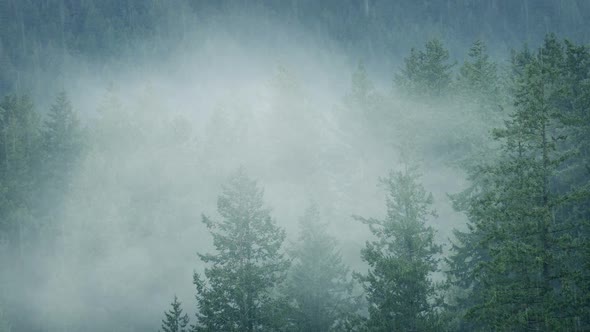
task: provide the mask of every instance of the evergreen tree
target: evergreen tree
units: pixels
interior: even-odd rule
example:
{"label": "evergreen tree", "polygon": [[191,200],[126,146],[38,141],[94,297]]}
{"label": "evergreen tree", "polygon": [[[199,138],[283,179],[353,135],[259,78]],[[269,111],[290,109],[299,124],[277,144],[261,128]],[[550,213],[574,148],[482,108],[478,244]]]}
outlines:
{"label": "evergreen tree", "polygon": [[56,218],[55,214],[59,209],[61,201],[69,188],[69,183],[76,164],[82,152],[82,133],[78,119],[65,92],[60,92],[50,109],[41,132],[42,143],[42,169],[39,174],[41,178],[39,182],[43,184],[43,198],[38,206],[41,215],[51,218]]}
{"label": "evergreen tree", "polygon": [[292,250],[293,264],[286,284],[285,291],[293,306],[290,316],[295,331],[330,331],[342,329],[347,322],[357,309],[357,304],[352,294],[353,284],[349,274],[349,270],[343,262],[340,254],[336,247],[336,240],[327,234],[326,224],[321,221],[318,207],[314,204],[309,207],[300,221],[300,230],[299,241]]}
{"label": "evergreen tree", "polygon": [[57,164],[59,159],[64,164],[61,168],[68,170],[72,168],[71,164],[80,151],[81,130],[79,122],[76,114],[73,110],[71,103],[65,91],[63,91],[57,94],[55,102],[51,107],[47,116],[42,134],[47,161],[53,164]]}
{"label": "evergreen tree", "polygon": [[[475,321],[486,329],[505,330],[573,330],[579,327],[579,304],[576,290],[581,288],[574,278],[581,272],[579,266],[573,269],[568,260],[568,255],[583,253],[583,245],[572,241],[571,229],[584,226],[567,218],[562,209],[571,201],[587,194],[584,190],[559,191],[560,170],[572,154],[562,148],[566,135],[562,120],[563,65],[564,55],[562,45],[552,36],[548,36],[543,46],[534,56],[521,55],[519,59],[526,59],[515,68],[514,111],[504,128],[495,131],[495,136],[502,144],[501,156],[496,162],[479,167],[471,176],[478,181],[463,196],[463,208],[472,223],[470,239],[453,257],[460,266],[469,267],[475,278],[457,277],[471,287],[472,301],[466,317]],[[471,248],[471,254],[461,256]]]}
{"label": "evergreen tree", "polygon": [[452,67],[455,65],[449,63],[449,52],[444,47],[441,41],[434,39],[427,42],[424,50],[411,49],[410,56],[404,59],[404,66],[399,74],[395,75],[395,81],[398,87],[410,96],[419,97],[440,97],[445,95],[449,90],[450,85],[452,81]]}
{"label": "evergreen tree", "polygon": [[[344,160],[340,166],[353,168],[344,170],[349,175],[354,174],[364,180],[366,164],[368,159],[367,153],[370,153],[370,147],[375,146],[374,142],[381,141],[380,129],[386,127],[385,119],[380,112],[380,107],[382,98],[375,89],[373,83],[370,79],[363,63],[359,63],[351,75],[350,87],[343,99],[343,104],[337,115],[339,122],[339,142],[345,142],[345,144],[339,144],[342,151],[338,151]],[[339,180],[334,186],[343,185]],[[341,193],[346,190],[338,188]],[[391,130],[388,126],[387,130]]]}
{"label": "evergreen tree", "polygon": [[497,71],[496,64],[490,61],[486,45],[482,40],[476,40],[468,51],[468,60],[465,61],[459,70],[459,75],[458,79],[463,88],[471,89],[475,92],[494,92],[497,87]]}
{"label": "evergreen tree", "polygon": [[5,231],[0,234],[0,239],[15,244],[22,256],[27,235],[32,233],[34,227],[33,208],[33,194],[37,185],[35,173],[39,160],[39,142],[38,127],[39,119],[33,108],[33,104],[29,97],[24,96],[8,95],[0,103],[0,230]]}
{"label": "evergreen tree", "polygon": [[352,127],[342,128],[355,136],[351,138],[364,144],[363,150],[373,144],[366,144],[366,142],[377,142],[377,141],[391,138],[389,118],[391,110],[388,106],[386,98],[376,90],[373,83],[370,79],[366,69],[363,63],[359,62],[351,76],[351,82],[350,89],[344,99],[344,104],[346,112],[346,116],[343,122]]}
{"label": "evergreen tree", "polygon": [[374,86],[369,78],[365,67],[363,63],[360,61],[351,76],[351,90],[347,96],[347,103],[351,104],[352,107],[360,108],[366,112],[372,102],[371,98],[374,96],[375,92]]}
{"label": "evergreen tree", "polygon": [[570,299],[575,308],[575,315],[579,320],[580,330],[590,328],[590,293],[581,291],[590,288],[590,194],[590,130],[590,74],[590,47],[583,45],[578,45],[566,40],[565,45],[565,60],[564,69],[565,73],[563,94],[563,101],[560,105],[566,108],[561,117],[561,122],[567,126],[567,148],[571,156],[560,170],[560,190],[564,192],[573,191],[575,195],[569,195],[570,199],[566,203],[560,214],[573,226],[568,234],[569,238],[567,240],[572,247],[577,249],[569,252],[563,259],[568,261],[569,268],[575,272],[575,286],[570,288]]}
{"label": "evergreen tree", "polygon": [[269,212],[263,205],[263,193],[255,181],[247,177],[244,170],[240,169],[223,189],[223,193],[218,198],[217,207],[222,220],[215,221],[203,215],[203,221],[212,234],[216,253],[199,255],[203,262],[211,264],[204,272],[205,278],[195,273],[194,280],[197,290],[198,313],[195,331],[266,331],[275,330],[284,325],[282,318],[283,302],[274,295],[275,287],[284,280],[290,262],[282,256],[281,247],[286,235],[270,217]]}
{"label": "evergreen tree", "polygon": [[381,179],[387,191],[387,215],[384,220],[356,217],[369,226],[376,240],[369,241],[361,252],[362,258],[369,266],[367,275],[358,275],[358,279],[363,283],[369,304],[369,317],[367,324],[370,331],[421,331],[435,329],[435,302],[436,288],[430,275],[438,270],[438,260],[435,256],[441,252],[441,246],[434,244],[434,230],[425,224],[430,216],[436,216],[431,206],[433,202],[432,196],[418,182],[419,176],[415,168],[407,166],[403,171],[391,172],[387,178]]}
{"label": "evergreen tree", "polygon": [[483,120],[488,120],[492,118],[490,112],[497,111],[502,103],[501,98],[501,94],[496,64],[490,60],[485,43],[481,40],[476,40],[468,52],[468,60],[465,61],[459,70],[458,80],[457,84],[460,91],[467,99],[473,101],[478,107],[483,114]]}
{"label": "evergreen tree", "polygon": [[187,328],[189,321],[188,313],[183,315],[183,311],[181,307],[181,302],[179,302],[177,296],[174,296],[174,299],[171,305],[172,308],[167,312],[164,313],[165,317],[162,321],[162,325],[161,327],[164,332],[187,332],[190,330]]}

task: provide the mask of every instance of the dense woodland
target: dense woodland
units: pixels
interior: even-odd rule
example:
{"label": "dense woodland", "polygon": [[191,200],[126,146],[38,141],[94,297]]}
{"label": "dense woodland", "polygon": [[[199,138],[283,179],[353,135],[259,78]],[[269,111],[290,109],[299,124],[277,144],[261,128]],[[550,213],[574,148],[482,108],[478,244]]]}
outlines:
{"label": "dense woodland", "polygon": [[[590,9],[587,1],[338,1],[296,1],[284,2],[262,1],[179,1],[176,7],[157,1],[20,1],[0,0],[0,225],[0,332],[27,331],[582,331],[590,330],[590,52],[587,23]],[[98,99],[86,98],[84,88],[62,82],[68,77],[50,74],[67,70],[69,61],[111,64],[130,55],[166,61],[161,52],[173,45],[188,42],[188,31],[197,26],[240,14],[249,20],[302,27],[347,56],[346,89],[315,102],[321,94],[293,62],[270,64],[262,84],[264,93],[251,93],[255,102],[234,91],[194,121],[189,114],[171,110],[157,84],[141,86],[135,94],[122,79],[106,85]],[[236,32],[239,39],[255,38],[258,28]],[[432,184],[452,182],[451,191]],[[197,43],[204,35],[191,35]]]}

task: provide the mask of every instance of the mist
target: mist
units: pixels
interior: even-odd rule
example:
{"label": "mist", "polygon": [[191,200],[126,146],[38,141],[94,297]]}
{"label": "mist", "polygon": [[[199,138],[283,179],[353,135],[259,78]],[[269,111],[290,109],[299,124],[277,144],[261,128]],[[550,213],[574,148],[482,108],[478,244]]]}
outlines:
{"label": "mist", "polygon": [[[395,197],[388,185],[391,172],[407,172],[409,165],[416,165],[417,182],[431,195],[434,214],[424,218],[424,229],[431,229],[441,250],[433,255],[440,263],[424,276],[433,283],[451,282],[449,260],[458,241],[454,230],[469,232],[468,224],[477,224],[474,209],[463,209],[455,196],[481,183],[473,170],[506,158],[502,143],[493,136],[519,108],[514,99],[514,54],[528,44],[533,51],[542,46],[547,32],[585,44],[589,37],[581,2],[525,1],[513,18],[507,14],[512,6],[505,1],[493,1],[493,15],[453,0],[443,5],[390,6],[374,1],[308,3],[304,1],[281,2],[195,1],[105,4],[85,5],[59,1],[6,1],[0,6],[5,28],[0,40],[0,95],[28,96],[34,109],[30,122],[39,128],[11,139],[7,120],[2,122],[3,146],[7,149],[19,139],[24,147],[1,153],[2,161],[25,165],[17,172],[3,171],[0,232],[0,331],[157,331],[175,295],[194,324],[200,308],[192,274],[206,275],[209,266],[198,254],[216,253],[211,231],[203,221],[203,215],[221,221],[218,199],[231,178],[241,170],[263,190],[263,201],[274,223],[287,234],[280,251],[289,257],[291,248],[298,248],[301,220],[309,206],[315,206],[348,270],[345,278],[354,284],[352,293],[363,299],[353,313],[371,322],[375,317],[361,279],[348,272],[365,273],[373,267],[360,252],[379,237],[364,220],[389,218]],[[452,76],[448,89],[422,94],[408,81],[408,58],[433,40],[441,41],[450,56],[444,62]],[[460,84],[462,70],[475,40],[484,41],[498,82],[495,88],[479,95]],[[64,91],[76,119],[75,146],[51,151],[45,130],[58,94]],[[466,330],[487,325],[464,325],[460,315],[444,306],[433,310],[446,325],[431,330]],[[582,331],[589,318],[586,305],[581,303],[576,328]],[[454,304],[452,286],[437,295]],[[41,33],[43,12],[53,28]],[[584,199],[570,204],[587,211]],[[583,159],[574,159],[570,165],[583,165]],[[83,24],[94,19],[93,31]],[[582,144],[583,138],[573,138],[573,145]],[[355,330],[334,325],[331,330]],[[468,28],[483,20],[477,31]],[[380,330],[367,322],[367,330]],[[396,14],[387,20],[387,9]],[[589,179],[582,170],[578,178]]]}

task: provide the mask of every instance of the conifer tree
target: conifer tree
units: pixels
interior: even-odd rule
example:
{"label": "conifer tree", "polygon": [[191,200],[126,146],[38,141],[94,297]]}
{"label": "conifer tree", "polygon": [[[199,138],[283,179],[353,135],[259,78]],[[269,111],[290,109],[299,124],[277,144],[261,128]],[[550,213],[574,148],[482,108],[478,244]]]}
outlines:
{"label": "conifer tree", "polygon": [[482,40],[476,40],[468,51],[468,60],[465,61],[459,70],[459,81],[463,84],[465,88],[471,89],[482,92],[495,91],[497,82],[497,71],[496,64],[490,61],[486,45]]}
{"label": "conifer tree", "polygon": [[369,78],[365,67],[363,63],[359,61],[359,63],[354,71],[351,76],[351,90],[347,97],[347,101],[352,107],[363,108],[368,108],[371,103],[371,98],[375,93],[373,84]]}
{"label": "conifer tree", "polygon": [[585,289],[590,289],[590,128],[590,72],[590,47],[578,44],[565,40],[564,81],[563,98],[565,102],[560,104],[566,109],[561,116],[561,121],[567,128],[567,148],[571,156],[560,170],[560,191],[567,192],[572,190],[575,194],[569,194],[570,198],[560,213],[573,227],[568,234],[567,242],[576,250],[568,252],[562,259],[567,260],[570,269],[574,271],[574,286],[569,288],[570,296],[570,302],[575,308],[575,315],[579,321],[580,330],[590,328],[590,292],[579,292]]}
{"label": "conifer tree", "polygon": [[370,140],[380,140],[389,138],[388,116],[391,110],[387,106],[385,97],[378,92],[368,74],[365,65],[360,61],[352,73],[350,89],[344,99],[344,103],[346,116],[343,122],[348,122],[347,125],[352,127],[343,128],[347,131],[353,131],[349,134],[355,135],[352,139],[364,142]]}
{"label": "conifer tree", "polygon": [[44,198],[38,207],[44,216],[52,218],[60,206],[59,202],[67,192],[69,188],[69,182],[76,164],[82,152],[82,131],[76,114],[73,110],[72,106],[65,92],[60,92],[50,109],[41,132],[42,144],[42,168],[40,172]]}
{"label": "conifer tree", "polygon": [[72,168],[72,164],[80,152],[81,148],[81,130],[78,118],[65,91],[63,91],[57,94],[54,104],[51,107],[47,116],[42,133],[44,148],[46,156],[46,161],[50,163],[49,168],[60,168],[67,172]]}
{"label": "conifer tree", "polygon": [[490,60],[485,43],[481,40],[476,40],[469,50],[467,59],[460,68],[457,85],[463,95],[476,104],[481,112],[484,112],[482,119],[486,120],[491,118],[489,113],[498,110],[501,103],[501,94],[496,64]]}
{"label": "conifer tree", "polygon": [[404,66],[399,74],[395,76],[396,85],[403,91],[411,96],[418,97],[439,97],[443,96],[448,92],[452,79],[451,69],[455,65],[449,62],[449,52],[438,39],[434,39],[427,42],[424,50],[411,49],[410,55],[404,59]]}
{"label": "conifer tree", "polygon": [[290,262],[284,256],[281,249],[286,233],[276,225],[263,203],[263,191],[258,187],[257,183],[246,175],[245,170],[241,169],[230,178],[217,202],[218,212],[222,219],[217,221],[203,215],[203,222],[211,232],[216,253],[200,254],[201,261],[211,265],[204,270],[205,279],[195,272],[194,280],[197,290],[197,298],[198,310],[195,331],[268,331],[275,330],[284,325],[283,316],[283,301],[275,295],[276,286],[284,280]]}
{"label": "conifer tree", "polygon": [[435,304],[436,288],[430,275],[438,270],[438,260],[436,256],[441,252],[441,247],[434,243],[434,229],[426,224],[427,220],[436,214],[432,208],[432,195],[426,192],[422,185],[418,182],[419,176],[415,167],[406,166],[404,170],[390,173],[382,182],[387,192],[387,216],[383,219],[368,219],[356,217],[369,226],[375,238],[367,243],[361,254],[363,259],[369,266],[368,274],[356,276],[364,286],[369,304],[369,317],[366,325],[370,331],[422,331],[435,329]]}
{"label": "conifer tree", "polygon": [[571,264],[567,256],[584,252],[583,243],[573,242],[571,230],[581,228],[584,224],[565,216],[564,209],[571,201],[587,195],[586,190],[560,190],[560,171],[572,155],[564,147],[566,128],[562,120],[563,66],[564,55],[562,45],[552,36],[548,36],[543,46],[534,54],[524,53],[518,57],[527,61],[515,62],[514,111],[504,127],[495,131],[495,137],[502,145],[499,160],[476,168],[471,176],[475,185],[462,195],[462,207],[472,223],[470,235],[464,237],[463,244],[452,258],[459,267],[467,268],[470,273],[454,274],[469,288],[471,301],[466,317],[476,322],[485,329],[504,330],[570,330],[579,327],[580,307],[576,290],[581,288],[574,277],[581,272],[579,264]]}
{"label": "conifer tree", "polygon": [[31,99],[27,96],[8,95],[4,97],[0,103],[0,231],[0,241],[14,244],[22,256],[27,235],[31,233],[33,226],[33,194],[37,185],[35,173],[39,160],[39,143],[38,128],[39,120]]}
{"label": "conifer tree", "polygon": [[167,312],[164,313],[165,317],[162,321],[162,325],[161,327],[164,332],[187,332],[189,331],[188,327],[189,321],[188,313],[183,315],[183,311],[181,307],[181,302],[179,302],[177,296],[174,296],[174,300],[171,304],[171,309]]}
{"label": "conifer tree", "polygon": [[336,247],[336,241],[327,233],[326,226],[320,219],[320,214],[317,205],[313,204],[305,212],[300,221],[300,231],[299,240],[292,251],[293,264],[285,287],[285,292],[293,307],[290,314],[291,320],[295,331],[307,331],[311,332],[328,331],[342,329],[344,325],[355,312],[358,306],[357,301],[352,295],[353,286],[348,267],[342,262],[342,258]]}

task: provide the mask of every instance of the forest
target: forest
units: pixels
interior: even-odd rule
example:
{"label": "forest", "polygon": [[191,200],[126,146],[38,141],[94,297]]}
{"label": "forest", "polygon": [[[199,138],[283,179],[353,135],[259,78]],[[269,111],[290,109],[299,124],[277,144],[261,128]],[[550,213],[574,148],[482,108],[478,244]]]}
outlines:
{"label": "forest", "polygon": [[590,2],[583,0],[388,0],[216,0],[0,0],[0,332],[83,331],[160,331],[167,332],[252,331],[590,331]]}

